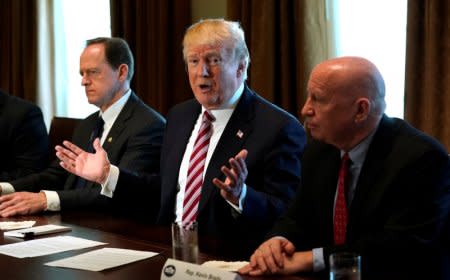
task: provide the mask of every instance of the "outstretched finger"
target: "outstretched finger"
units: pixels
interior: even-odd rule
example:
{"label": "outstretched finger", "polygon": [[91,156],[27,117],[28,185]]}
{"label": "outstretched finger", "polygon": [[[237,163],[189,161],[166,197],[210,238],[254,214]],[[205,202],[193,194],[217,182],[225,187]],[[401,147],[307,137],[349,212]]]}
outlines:
{"label": "outstretched finger", "polygon": [[57,152],[56,151],[56,156],[61,160],[63,160],[69,163],[70,162],[75,161],[77,157],[78,156],[71,151],[60,146],[56,146],[55,149]]}
{"label": "outstretched finger", "polygon": [[230,165],[232,169],[233,171],[234,169],[235,175],[236,173],[238,178],[241,173],[242,175],[242,168],[240,162],[239,163],[236,159],[232,158],[229,161]]}
{"label": "outstretched finger", "polygon": [[60,161],[60,166],[70,173],[76,174],[77,175],[75,171],[76,171],[76,170],[75,166],[67,163],[63,161]]}
{"label": "outstretched finger", "polygon": [[226,166],[222,166],[221,171],[225,174],[227,178],[230,182],[229,181],[229,186],[235,186],[237,179],[236,173],[231,169],[227,168]]}
{"label": "outstretched finger", "polygon": [[248,151],[246,149],[242,149],[235,157],[236,159],[239,158],[245,160],[248,154]]}
{"label": "outstretched finger", "polygon": [[85,152],[85,151],[76,145],[72,143],[69,141],[65,140],[64,142],[63,140],[63,145],[69,150],[75,154],[78,155],[81,153]]}
{"label": "outstretched finger", "polygon": [[248,173],[247,167],[247,164],[245,163],[245,159],[241,158],[236,158],[236,160],[238,163],[241,169],[241,173],[245,175],[246,177]]}
{"label": "outstretched finger", "polygon": [[229,192],[231,191],[230,187],[227,185],[222,181],[216,178],[213,179],[213,184],[222,190],[228,193]]}

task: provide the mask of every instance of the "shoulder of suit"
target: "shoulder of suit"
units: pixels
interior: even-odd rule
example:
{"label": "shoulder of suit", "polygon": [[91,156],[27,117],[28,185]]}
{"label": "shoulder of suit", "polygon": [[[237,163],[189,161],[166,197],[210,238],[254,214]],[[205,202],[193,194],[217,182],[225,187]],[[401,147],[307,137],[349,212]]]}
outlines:
{"label": "shoulder of suit", "polygon": [[[143,102],[140,98],[135,95],[133,95],[137,98],[133,98],[133,100],[128,100],[135,104],[133,110],[133,112],[138,114],[142,116],[145,116],[152,120],[157,120],[163,122],[165,122],[165,118],[157,111],[147,104]],[[126,105],[125,105],[123,109],[121,110],[124,110]],[[130,99],[133,97],[131,94]],[[142,120],[143,119],[139,120],[142,121]]]}
{"label": "shoulder of suit", "polygon": [[283,109],[277,105],[267,100],[255,93],[253,93],[255,105],[255,113],[262,116],[267,117],[279,117],[281,121],[282,120],[288,121],[286,120],[288,120],[299,123],[299,120],[295,116]]}
{"label": "shoulder of suit", "polygon": [[333,162],[337,159],[339,159],[339,150],[331,145],[321,142],[313,140],[310,140],[305,147],[302,154],[301,159],[301,164],[303,172],[307,172],[311,169],[313,170],[318,168],[322,168],[326,164]]}
{"label": "shoulder of suit", "polygon": [[[95,111],[95,112],[91,114],[87,117],[83,119],[79,122],[75,128],[75,132],[76,131],[80,129],[84,129],[87,127],[93,127],[93,126],[95,123],[99,114],[99,111]],[[88,129],[91,130],[91,128]]]}
{"label": "shoulder of suit", "polygon": [[32,112],[32,111],[41,113],[41,109],[35,104],[27,100],[22,99],[18,97],[5,94],[4,95],[3,103],[4,107],[4,110],[8,110],[15,115],[20,115],[25,114],[28,112]]}
{"label": "shoulder of suit", "polygon": [[181,113],[186,113],[191,112],[196,110],[201,109],[201,105],[193,98],[183,102],[179,103],[175,105],[169,110],[168,115],[176,114]]}
{"label": "shoulder of suit", "polygon": [[413,126],[406,121],[401,119],[395,118],[390,118],[392,124],[394,128],[395,133],[394,137],[398,138],[397,144],[410,150],[440,150],[446,153],[446,150],[442,144],[437,140],[431,136]]}
{"label": "shoulder of suit", "polygon": [[90,114],[89,116],[82,120],[83,121],[89,121],[94,119],[98,119],[97,118],[99,114],[99,111],[98,110],[96,111],[95,112]]}

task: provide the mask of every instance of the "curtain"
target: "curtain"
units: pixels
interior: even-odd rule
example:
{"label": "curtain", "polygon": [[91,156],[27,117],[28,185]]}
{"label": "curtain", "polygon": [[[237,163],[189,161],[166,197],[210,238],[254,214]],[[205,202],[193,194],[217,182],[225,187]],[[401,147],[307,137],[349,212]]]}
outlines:
{"label": "curtain", "polygon": [[409,0],[408,6],[406,62],[405,99],[405,119],[419,129],[433,136],[446,146],[447,150],[450,150],[450,112],[448,108],[450,101],[450,2],[446,0],[425,0],[421,1]]}
{"label": "curtain", "polygon": [[146,0],[111,0],[111,15],[112,35],[124,38],[129,44],[135,58],[135,75],[132,82],[132,88],[144,101],[162,114],[166,114],[169,108],[178,103],[192,97],[184,64],[181,45],[183,36],[186,29],[191,23],[191,10],[190,1],[181,0],[150,1]]}
{"label": "curtain", "polygon": [[307,0],[303,1],[291,0],[228,0],[227,13],[229,19],[241,22],[245,33],[251,59],[247,82],[251,88],[270,101],[296,115],[301,108],[306,98],[306,87],[310,72],[315,65],[329,57],[329,31],[327,24],[325,0]]}
{"label": "curtain", "polygon": [[62,35],[64,31],[63,28],[55,28],[64,21],[57,17],[62,17],[61,7],[60,1],[50,0],[39,0],[37,3],[37,13],[38,17],[37,24],[38,35],[37,42],[37,51],[38,55],[37,62],[37,89],[38,103],[42,111],[45,123],[50,127],[53,116],[67,116],[66,104],[67,100],[66,96],[67,88],[67,69],[65,69],[66,61],[66,54],[62,52],[58,53],[61,48],[57,43],[60,45],[65,43]]}
{"label": "curtain", "polygon": [[37,59],[36,44],[36,2],[28,0],[0,0],[0,25],[2,29],[0,33],[0,87],[13,95],[35,102],[37,97],[36,90],[36,69]]}

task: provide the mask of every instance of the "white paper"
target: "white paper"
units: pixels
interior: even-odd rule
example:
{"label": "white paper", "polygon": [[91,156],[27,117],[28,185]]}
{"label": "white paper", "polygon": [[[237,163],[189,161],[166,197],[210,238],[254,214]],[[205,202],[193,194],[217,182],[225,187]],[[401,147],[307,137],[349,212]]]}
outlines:
{"label": "white paper", "polygon": [[134,262],[152,257],[158,254],[154,252],[130,250],[126,249],[110,248],[104,248],[71,257],[47,263],[45,265],[87,270],[94,271],[100,271]]}
{"label": "white paper", "polygon": [[106,243],[94,241],[86,239],[79,238],[71,236],[59,236],[55,237],[51,237],[33,240],[4,245],[0,246],[0,254],[3,254],[18,258],[33,257],[47,255],[66,251],[87,248],[106,244]]}
{"label": "white paper", "polygon": [[31,235],[28,237],[31,237],[48,234],[61,232],[70,231],[71,229],[70,227],[57,225],[49,224],[47,225],[38,226],[30,228],[22,229],[6,232],[4,234],[5,236],[9,236],[22,238],[27,237],[27,234]]}
{"label": "white paper", "polygon": [[29,228],[33,226],[36,222],[37,221],[17,221],[19,222],[11,221],[8,221],[4,222],[0,222],[0,230],[6,231],[9,230],[14,230],[18,229]]}
{"label": "white paper", "polygon": [[206,262],[205,262],[201,265],[203,266],[220,269],[228,271],[235,272],[246,265],[250,263],[246,261],[208,261]]}

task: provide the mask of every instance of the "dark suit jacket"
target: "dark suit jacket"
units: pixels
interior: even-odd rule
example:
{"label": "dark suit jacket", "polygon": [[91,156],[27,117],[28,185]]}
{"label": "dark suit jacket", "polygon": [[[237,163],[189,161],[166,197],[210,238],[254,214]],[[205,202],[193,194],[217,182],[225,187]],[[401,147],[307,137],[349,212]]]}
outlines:
{"label": "dark suit jacket", "polygon": [[[243,94],[224,131],[211,158],[206,172],[199,205],[198,221],[200,234],[231,239],[235,245],[240,241],[246,255],[252,252],[278,216],[282,214],[293,197],[300,179],[300,159],[306,140],[304,129],[296,118],[258,96],[246,87]],[[159,224],[168,225],[175,220],[175,202],[177,190],[179,169],[187,143],[201,110],[201,105],[194,99],[175,106],[169,113],[161,159],[161,207],[158,219]],[[221,165],[227,164],[229,158],[234,156],[243,148],[248,150],[247,164],[248,172],[246,183],[248,188],[243,213],[236,218],[231,207],[221,196],[218,188],[211,181],[216,177],[223,180],[225,177],[220,170]],[[138,186],[140,182],[125,172],[121,172],[115,196],[125,195],[121,185]],[[237,136],[238,131],[242,131],[242,137]]]}
{"label": "dark suit jacket", "polygon": [[32,173],[40,171],[47,166],[49,143],[47,131],[45,126],[40,108],[31,103],[8,94],[0,90],[0,152],[1,156],[0,165],[0,181],[8,181],[25,176]]}
{"label": "dark suit jacket", "polygon": [[[159,171],[159,165],[160,151],[165,123],[165,119],[155,111],[143,103],[133,92],[115,121],[102,147],[107,151],[111,163],[137,173],[154,173]],[[11,182],[16,191],[38,191],[42,189],[57,191],[61,202],[61,209],[64,210],[99,204],[103,206],[110,200],[100,194],[101,186],[89,181],[83,189],[74,189],[77,177],[61,168],[56,160],[49,168],[40,173]],[[86,150],[90,135],[95,125],[98,114],[97,112],[84,119],[75,130],[72,139],[73,143]],[[159,202],[157,198],[156,202],[155,210]]]}
{"label": "dark suit jacket", "polygon": [[293,241],[298,251],[308,250],[323,247],[327,267],[329,254],[336,251],[354,251],[361,254],[365,272],[364,278],[374,276],[378,273],[389,272],[387,279],[405,279],[407,274],[411,272],[414,277],[420,275],[421,270],[428,276],[422,279],[437,279],[429,276],[441,269],[436,265],[440,260],[434,246],[442,224],[448,212],[450,201],[449,195],[450,179],[449,161],[446,150],[433,139],[399,119],[393,119],[383,116],[366,156],[357,184],[350,210],[346,246],[333,246],[333,211],[340,161],[339,149],[319,142],[313,141],[307,145],[302,161],[302,183],[293,206],[289,210],[286,216],[279,220],[269,236],[282,235]]}

